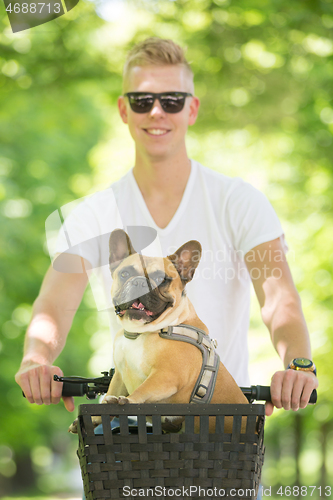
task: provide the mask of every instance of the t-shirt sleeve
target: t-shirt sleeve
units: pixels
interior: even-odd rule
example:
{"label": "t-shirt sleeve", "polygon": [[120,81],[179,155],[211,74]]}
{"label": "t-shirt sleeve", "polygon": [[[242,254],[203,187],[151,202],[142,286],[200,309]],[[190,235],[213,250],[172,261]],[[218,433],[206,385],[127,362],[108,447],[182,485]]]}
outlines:
{"label": "t-shirt sleeve", "polygon": [[60,229],[55,247],[55,255],[54,264],[57,259],[60,263],[59,255],[68,254],[81,256],[91,264],[92,268],[96,268],[100,266],[100,243],[101,233],[99,223],[94,212],[86,200],[79,203],[66,218]]}
{"label": "t-shirt sleeve", "polygon": [[[60,212],[64,221],[57,235],[56,242],[50,253],[54,258],[52,262],[54,268],[62,272],[82,272],[82,266],[78,266],[80,269],[76,271],[71,270],[71,262],[79,260],[65,257],[69,255],[77,255],[86,259],[94,270],[109,265],[109,240],[111,232],[117,228],[123,228],[124,226],[118,206],[117,199],[113,188],[111,187],[84,198],[70,203],[61,208]],[[69,270],[67,270],[67,261],[69,264]]]}
{"label": "t-shirt sleeve", "polygon": [[227,201],[227,225],[232,239],[232,243],[235,249],[244,255],[256,246],[280,237],[285,252],[288,248],[284,240],[284,232],[277,215],[275,211],[265,195],[261,192],[245,181],[239,180],[230,192]]}

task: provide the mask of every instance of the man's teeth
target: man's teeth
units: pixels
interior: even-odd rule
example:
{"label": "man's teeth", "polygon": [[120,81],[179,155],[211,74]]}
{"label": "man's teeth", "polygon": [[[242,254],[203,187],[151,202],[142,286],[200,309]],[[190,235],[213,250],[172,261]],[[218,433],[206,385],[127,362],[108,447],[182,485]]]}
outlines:
{"label": "man's teeth", "polygon": [[153,135],[162,135],[166,133],[167,131],[168,130],[158,129],[147,129],[147,132]]}

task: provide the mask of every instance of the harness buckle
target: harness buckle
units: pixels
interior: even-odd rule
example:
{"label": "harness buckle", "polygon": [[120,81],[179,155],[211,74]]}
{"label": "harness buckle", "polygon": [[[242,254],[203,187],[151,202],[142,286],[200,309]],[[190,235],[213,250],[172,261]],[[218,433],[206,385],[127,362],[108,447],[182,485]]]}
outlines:
{"label": "harness buckle", "polygon": [[197,388],[196,393],[195,393],[197,397],[204,398],[207,393],[208,387],[202,384],[199,384]]}
{"label": "harness buckle", "polygon": [[168,327],[161,330],[162,333],[165,333],[171,336],[173,332],[173,326],[168,326]]}

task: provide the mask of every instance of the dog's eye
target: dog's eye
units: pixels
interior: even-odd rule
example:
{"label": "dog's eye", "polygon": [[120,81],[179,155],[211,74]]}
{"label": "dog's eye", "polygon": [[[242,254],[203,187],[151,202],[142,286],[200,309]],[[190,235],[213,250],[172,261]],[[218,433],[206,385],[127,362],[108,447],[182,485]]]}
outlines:
{"label": "dog's eye", "polygon": [[160,275],[155,277],[154,276],[154,280],[157,286],[160,286],[161,284],[165,284],[173,279],[165,275]]}
{"label": "dog's eye", "polygon": [[159,285],[164,281],[165,277],[163,276],[159,276],[154,279],[156,284]]}
{"label": "dog's eye", "polygon": [[129,276],[129,272],[127,271],[123,271],[120,273],[120,277],[124,279],[128,278]]}

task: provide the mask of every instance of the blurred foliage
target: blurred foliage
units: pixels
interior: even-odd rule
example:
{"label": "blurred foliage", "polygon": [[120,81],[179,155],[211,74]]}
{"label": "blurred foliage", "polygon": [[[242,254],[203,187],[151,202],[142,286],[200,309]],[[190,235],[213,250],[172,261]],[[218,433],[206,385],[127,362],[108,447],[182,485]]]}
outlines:
{"label": "blurred foliage", "polygon": [[[307,320],[320,380],[319,398],[321,404],[302,413],[303,431],[313,439],[303,439],[299,457],[304,485],[313,478],[306,473],[306,453],[323,448],[320,439],[323,423],[330,438],[326,454],[327,464],[332,454],[331,416],[332,388],[331,346],[332,342],[332,234],[333,120],[332,84],[333,68],[333,4],[331,0],[297,2],[258,0],[229,0],[127,1],[90,2],[81,0],[78,6],[65,16],[45,25],[13,35],[2,3],[0,26],[0,222],[1,373],[2,407],[0,433],[0,474],[5,488],[15,487],[21,457],[31,457],[40,491],[68,489],[68,481],[61,481],[71,462],[57,460],[68,448],[67,459],[75,461],[73,438],[67,437],[66,429],[72,418],[61,406],[39,407],[27,405],[14,381],[14,375],[20,363],[24,332],[43,277],[50,263],[45,242],[44,220],[62,205],[104,187],[124,174],[133,163],[134,156],[128,132],[118,117],[116,103],[121,90],[121,71],[126,52],[136,42],[152,35],[170,38],[185,46],[195,74],[196,92],[202,101],[199,120],[189,131],[187,144],[190,156],[211,168],[231,176],[241,176],[266,193],[283,222],[289,247],[289,260]],[[88,290],[73,325],[66,348],[57,362],[66,374],[96,375],[109,367],[110,353],[105,354],[108,335],[105,317],[94,312],[92,293]],[[288,456],[286,441],[297,421],[295,414],[278,411],[267,423],[267,484],[274,477],[281,485],[297,479],[293,449]],[[274,370],[282,368],[259,318],[258,306],[254,304],[251,325],[251,372],[254,383],[267,383]],[[323,455],[320,450],[316,471],[322,467]],[[320,481],[319,471],[313,480]]]}

